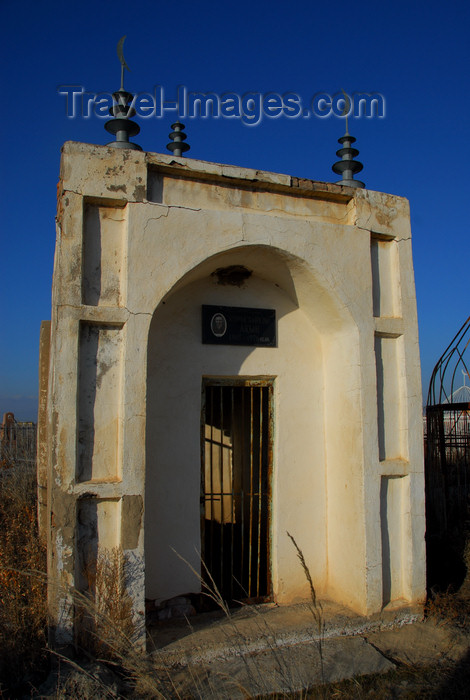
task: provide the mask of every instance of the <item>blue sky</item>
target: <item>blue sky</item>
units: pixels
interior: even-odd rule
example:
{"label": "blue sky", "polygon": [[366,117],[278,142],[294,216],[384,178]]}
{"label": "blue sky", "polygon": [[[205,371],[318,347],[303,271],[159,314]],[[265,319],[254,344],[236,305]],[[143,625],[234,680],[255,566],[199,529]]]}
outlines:
{"label": "blue sky", "polygon": [[[3,35],[0,48],[3,79],[2,103],[1,228],[0,278],[2,318],[0,340],[0,414],[11,409],[21,421],[36,418],[39,326],[42,319],[49,318],[55,231],[55,209],[61,145],[67,140],[103,144],[110,140],[103,127],[104,119],[68,118],[59,85],[80,85],[90,93],[111,92],[119,87],[120,68],[116,54],[117,39],[127,34],[123,52],[132,72],[125,76],[125,87],[134,92],[152,92],[155,85],[163,85],[170,100],[180,84],[192,91],[224,93],[297,93],[306,104],[318,92],[377,92],[385,97],[386,117],[350,120],[350,132],[356,136],[364,169],[360,176],[368,188],[404,196],[410,200],[423,379],[426,388],[435,362],[470,313],[468,286],[469,232],[467,206],[470,94],[468,82],[470,11],[468,2],[351,2],[318,3],[299,0],[293,3],[242,0],[235,3],[147,1],[42,2],[1,0]],[[322,181],[337,180],[331,169],[344,125],[339,118],[286,118],[264,118],[258,126],[247,126],[236,119],[186,119],[190,157],[291,174]],[[165,113],[162,118],[140,119],[141,133],[135,140],[147,151],[165,152],[173,115]]]}

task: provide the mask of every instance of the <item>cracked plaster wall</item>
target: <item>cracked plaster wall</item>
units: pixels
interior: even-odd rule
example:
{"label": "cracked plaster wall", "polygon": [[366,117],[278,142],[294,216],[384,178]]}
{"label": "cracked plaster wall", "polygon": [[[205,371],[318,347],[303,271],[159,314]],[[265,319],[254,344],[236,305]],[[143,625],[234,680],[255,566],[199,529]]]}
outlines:
{"label": "cracked plaster wall", "polygon": [[[279,175],[154,154],[69,143],[64,146],[61,166],[51,328],[51,360],[49,374],[48,428],[51,438],[48,472],[48,506],[51,518],[49,568],[53,583],[74,584],[79,560],[76,546],[77,508],[80,499],[102,506],[84,508],[82,518],[96,512],[96,528],[87,522],[80,527],[124,548],[136,630],[141,630],[144,610],[144,563],[153,553],[144,551],[144,528],[150,524],[142,509],[146,475],[159,467],[146,452],[148,389],[147,364],[160,355],[147,356],[150,324],[157,308],[178,293],[186,294],[230,255],[230,262],[252,266],[265,291],[272,284],[293,306],[287,317],[294,335],[302,325],[302,313],[311,334],[304,344],[317,373],[310,393],[323,397],[323,405],[300,433],[290,455],[306,479],[304,491],[312,490],[311,474],[323,475],[317,502],[326,510],[323,535],[306,518],[304,533],[293,533],[299,541],[320,537],[314,548],[324,552],[315,564],[327,595],[368,615],[385,605],[384,580],[394,581],[391,595],[414,603],[424,596],[424,506],[418,342],[408,203],[401,198]],[[50,606],[57,642],[73,638],[73,618],[67,596],[55,585],[50,587]],[[275,566],[278,592],[294,599],[299,590],[286,574],[293,559],[281,543]],[[374,347],[395,347],[399,348],[381,388]],[[398,448],[380,453],[379,435],[385,426]],[[282,415],[281,433],[295,417],[294,409]],[[279,469],[289,473],[281,445],[277,455]],[[306,449],[302,431],[323,446]],[[300,394],[309,386],[294,380],[290,391]],[[284,501],[287,511],[297,508],[294,492]],[[80,449],[82,430],[93,431],[93,448],[87,437]],[[260,371],[256,352],[247,372]],[[275,373],[268,359],[261,361],[266,374]],[[201,350],[195,333],[191,340],[193,352]],[[169,341],[176,328],[167,320]],[[287,339],[278,350],[289,355]],[[84,331],[97,342],[84,343]],[[312,454],[302,468],[301,454]],[[396,562],[402,562],[402,572],[395,576]],[[199,362],[197,372],[212,370]],[[174,347],[179,354],[187,340]],[[174,386],[177,397],[185,388]],[[397,496],[397,484],[406,484]]]}

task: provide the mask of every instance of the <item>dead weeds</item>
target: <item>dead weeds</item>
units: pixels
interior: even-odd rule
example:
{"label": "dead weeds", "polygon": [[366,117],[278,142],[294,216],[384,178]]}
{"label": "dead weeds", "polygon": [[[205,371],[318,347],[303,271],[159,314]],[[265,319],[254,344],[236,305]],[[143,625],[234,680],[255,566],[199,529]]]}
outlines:
{"label": "dead weeds", "polygon": [[34,465],[13,464],[0,468],[0,686],[0,695],[15,694],[24,683],[36,681],[48,670],[48,655],[46,649],[46,613],[47,609],[46,590],[46,547],[39,539],[36,509],[36,482]]}
{"label": "dead weeds", "polygon": [[[39,541],[36,513],[36,484],[34,467],[13,465],[0,471],[0,697],[38,696],[33,689],[45,678],[50,666],[46,640],[46,578],[44,574],[46,563],[45,545]],[[130,602],[124,591],[122,552],[116,551],[100,559],[89,583],[94,596],[81,598],[86,602],[84,613],[88,619],[91,645],[97,654],[80,665],[66,660],[61,661],[61,669],[70,668],[44,696],[57,698],[144,697],[176,698],[181,697],[170,667],[159,677],[149,656],[140,653],[133,645],[129,626]],[[470,652],[459,661],[423,666],[409,665],[395,660],[396,668],[385,674],[371,675],[308,689],[281,697],[299,700],[327,698],[342,700],[347,699],[431,698],[436,700],[467,698],[470,685]],[[433,595],[426,605],[426,616],[440,624],[450,626],[468,635],[470,628],[470,598],[462,593],[447,592]],[[322,612],[300,550],[293,539],[302,566],[311,586],[315,627],[322,628]],[[217,698],[217,687],[213,686],[213,697]],[[270,695],[271,700],[282,696]]]}

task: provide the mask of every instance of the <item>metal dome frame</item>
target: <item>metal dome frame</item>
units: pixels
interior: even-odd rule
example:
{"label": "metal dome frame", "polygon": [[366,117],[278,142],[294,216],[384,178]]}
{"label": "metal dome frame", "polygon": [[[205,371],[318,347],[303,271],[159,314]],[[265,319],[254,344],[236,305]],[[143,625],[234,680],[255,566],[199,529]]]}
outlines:
{"label": "metal dome frame", "polygon": [[[427,399],[427,406],[439,405],[444,403],[451,404],[453,395],[460,387],[456,385],[457,370],[462,369],[470,379],[469,368],[465,360],[464,355],[470,344],[470,315],[452,340],[441,356],[434,368],[430,381]],[[449,389],[446,389],[446,382]]]}
{"label": "metal dome frame", "polygon": [[[450,585],[458,587],[462,584],[462,571],[466,570],[463,564],[470,518],[470,402],[458,400],[461,387],[457,384],[461,369],[468,376],[470,363],[465,361],[465,354],[470,344],[470,316],[461,327],[441,356],[434,369],[430,381],[426,407],[425,462],[427,567],[428,587],[436,584],[445,588]],[[447,557],[445,566],[442,565],[443,557]]]}

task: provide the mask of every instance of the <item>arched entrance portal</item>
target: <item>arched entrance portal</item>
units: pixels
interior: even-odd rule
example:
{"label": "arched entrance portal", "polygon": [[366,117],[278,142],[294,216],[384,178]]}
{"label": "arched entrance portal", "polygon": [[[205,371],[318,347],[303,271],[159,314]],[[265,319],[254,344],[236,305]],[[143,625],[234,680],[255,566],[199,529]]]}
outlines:
{"label": "arched entrance portal", "polygon": [[[308,597],[308,586],[286,532],[296,535],[311,566],[318,592],[327,590],[327,464],[326,436],[329,411],[336,411],[335,399],[326,402],[329,381],[340,382],[354,358],[353,351],[344,362],[345,348],[334,342],[345,326],[328,297],[299,266],[293,270],[279,251],[254,246],[222,254],[206,261],[181,280],[157,307],[150,327],[148,348],[145,527],[146,597],[159,603],[176,596],[200,591],[200,581],[195,573],[205,576],[201,556],[226,600],[299,600]],[[276,315],[276,347],[203,344],[201,332],[201,310],[203,305],[272,309]],[[220,271],[241,264],[251,273],[239,284],[226,284]],[[342,466],[355,456],[351,448],[347,458],[341,457]],[[337,368],[330,371],[331,361]]]}

